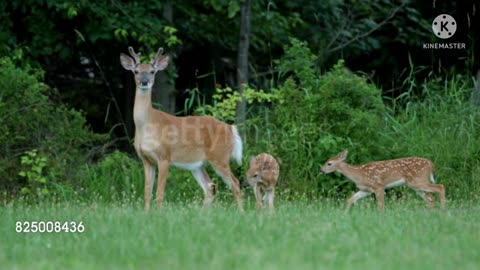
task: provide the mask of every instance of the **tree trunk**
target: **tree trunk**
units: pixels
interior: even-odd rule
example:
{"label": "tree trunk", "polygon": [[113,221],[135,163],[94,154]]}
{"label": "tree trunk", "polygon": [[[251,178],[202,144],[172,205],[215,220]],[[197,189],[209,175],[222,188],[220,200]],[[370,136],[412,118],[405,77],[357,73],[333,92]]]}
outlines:
{"label": "tree trunk", "polygon": [[[248,59],[249,45],[250,23],[250,16],[251,4],[250,0],[242,0],[241,3],[241,14],[240,33],[238,53],[237,65],[237,76],[238,90],[241,95],[244,91],[244,87],[243,84],[248,84]],[[236,113],[236,120],[238,124],[243,123],[246,117],[246,101],[242,100],[237,104]]]}
{"label": "tree trunk", "polygon": [[[167,68],[162,72],[157,73],[154,85],[152,89],[152,102],[156,108],[158,104],[161,110],[171,114],[175,114],[175,86],[174,79],[172,79],[172,76],[175,71],[172,54],[170,56],[170,61]],[[163,16],[171,25],[173,21],[173,5],[171,0],[167,0],[164,4],[163,9]]]}

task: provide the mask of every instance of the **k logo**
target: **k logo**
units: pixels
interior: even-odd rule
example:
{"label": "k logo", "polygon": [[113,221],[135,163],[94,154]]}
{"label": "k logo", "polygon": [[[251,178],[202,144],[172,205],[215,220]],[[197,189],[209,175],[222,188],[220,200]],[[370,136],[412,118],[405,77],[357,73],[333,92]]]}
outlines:
{"label": "k logo", "polygon": [[447,14],[441,14],[435,18],[432,24],[432,28],[435,35],[440,38],[443,39],[447,39],[451,37],[455,34],[457,27],[457,25],[455,19],[451,16]]}

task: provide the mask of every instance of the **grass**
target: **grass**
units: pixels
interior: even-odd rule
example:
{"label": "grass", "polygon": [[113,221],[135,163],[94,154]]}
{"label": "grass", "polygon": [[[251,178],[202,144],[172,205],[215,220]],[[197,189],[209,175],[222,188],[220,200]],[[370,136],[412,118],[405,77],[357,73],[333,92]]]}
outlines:
{"label": "grass", "polygon": [[[196,205],[167,204],[162,211],[154,210],[145,215],[139,205],[123,205],[119,204],[103,205],[61,205],[17,206],[7,205],[0,208],[0,264],[3,269],[213,269],[455,269],[478,269],[480,265],[480,223],[479,206],[472,203],[449,202],[448,210],[426,209],[418,200],[408,203],[387,201],[387,209],[385,213],[376,212],[372,198],[355,205],[351,214],[343,215],[343,209],[330,202],[279,202],[276,213],[272,216],[264,214],[258,215],[250,208],[242,215],[232,205],[219,202],[210,210],[202,210]],[[15,221],[83,221],[85,228],[84,233],[15,233]]]}

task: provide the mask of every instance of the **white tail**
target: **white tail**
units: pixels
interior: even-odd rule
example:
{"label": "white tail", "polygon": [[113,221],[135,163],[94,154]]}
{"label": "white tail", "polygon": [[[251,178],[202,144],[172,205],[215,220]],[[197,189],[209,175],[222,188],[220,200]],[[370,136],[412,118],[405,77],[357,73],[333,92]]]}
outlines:
{"label": "white tail", "polygon": [[240,165],[242,164],[242,158],[243,146],[242,141],[237,128],[235,125],[232,125],[233,140],[234,146],[233,144],[232,156],[239,166]]}
{"label": "white tail", "polygon": [[134,73],[136,88],[134,111],[135,134],[134,145],[137,153],[143,162],[145,174],[145,190],[144,197],[146,210],[150,209],[150,204],[155,174],[155,166],[158,167],[157,205],[161,207],[163,199],[167,173],[170,165],[191,171],[193,176],[202,188],[205,194],[204,205],[209,207],[215,196],[215,186],[209,177],[204,167],[207,162],[211,164],[220,177],[232,190],[239,208],[242,209],[240,194],[239,182],[231,172],[229,162],[231,156],[240,164],[242,157],[242,142],[236,127],[222,122],[210,117],[191,116],[187,117],[176,117],[152,108],[151,94],[156,72],[163,70],[168,66],[169,57],[162,55],[164,49],[160,48],[149,64],[140,64],[140,54],[134,52],[133,48],[129,46],[130,57],[122,53],[120,57],[121,63],[124,68]]}
{"label": "white tail", "polygon": [[425,200],[429,206],[432,206],[434,199],[430,193],[433,192],[439,194],[441,206],[444,207],[445,203],[445,190],[443,185],[439,184],[434,184],[434,167],[432,162],[427,159],[415,157],[373,162],[358,166],[349,165],[345,161],[349,152],[345,150],[336,156],[327,160],[321,170],[324,174],[336,171],[341,173],[354,182],[359,190],[348,201],[347,212],[353,203],[362,198],[372,193],[375,193],[378,208],[383,211],[384,205],[384,195],[385,189],[405,184],[416,191]]}

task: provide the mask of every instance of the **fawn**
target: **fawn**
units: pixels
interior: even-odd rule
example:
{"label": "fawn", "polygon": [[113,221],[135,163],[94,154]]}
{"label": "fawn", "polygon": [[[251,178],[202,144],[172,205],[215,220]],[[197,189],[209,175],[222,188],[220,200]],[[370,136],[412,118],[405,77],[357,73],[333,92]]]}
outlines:
{"label": "fawn", "polygon": [[262,153],[255,157],[252,157],[250,161],[249,168],[246,175],[247,181],[244,186],[245,187],[253,186],[256,202],[256,209],[259,210],[263,207],[263,202],[267,201],[270,213],[272,213],[274,209],[273,203],[275,194],[275,187],[278,179],[279,173],[279,165],[276,159],[272,156],[266,153]]}
{"label": "fawn", "polygon": [[351,205],[360,199],[365,197],[371,193],[375,193],[378,209],[384,210],[384,197],[385,189],[405,184],[416,191],[426,202],[429,207],[433,206],[434,197],[429,193],[433,192],[438,194],[440,199],[441,207],[444,208],[445,204],[445,189],[443,185],[439,184],[435,184],[434,165],[430,160],[416,157],[412,157],[373,162],[357,166],[352,165],[345,163],[348,153],[346,149],[338,155],[327,160],[327,161],[321,169],[321,173],[326,174],[336,171],[344,175],[355,183],[359,191],[349,198],[347,205],[346,212],[350,209]]}

